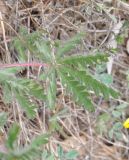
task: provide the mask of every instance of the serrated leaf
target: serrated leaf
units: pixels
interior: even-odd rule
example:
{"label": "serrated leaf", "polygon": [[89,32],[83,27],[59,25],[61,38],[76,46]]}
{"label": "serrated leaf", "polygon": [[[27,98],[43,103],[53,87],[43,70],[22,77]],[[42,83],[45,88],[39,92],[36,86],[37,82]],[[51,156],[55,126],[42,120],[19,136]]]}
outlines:
{"label": "serrated leaf", "polygon": [[22,79],[21,81],[21,85],[28,87],[27,88],[27,93],[30,93],[28,94],[38,99],[43,100],[47,97],[45,96],[44,92],[43,87],[37,82],[33,80],[28,79],[30,80],[26,79]]}
{"label": "serrated leaf", "polygon": [[15,38],[13,42],[13,45],[18,52],[19,53],[19,57],[18,58],[22,61],[26,61],[27,59],[27,57],[25,53],[28,49],[33,55],[35,55],[36,58],[39,58],[46,61],[47,59],[48,61],[51,57],[49,53],[50,53],[50,48],[51,48],[49,43],[48,42],[45,38],[43,38],[42,32],[37,30],[37,31],[30,33],[29,34],[27,28],[23,27],[21,27],[20,32],[20,36]]}
{"label": "serrated leaf", "polygon": [[21,95],[17,94],[16,93],[16,97],[18,101],[18,102],[22,108],[23,108],[26,113],[29,119],[30,118],[34,118],[36,114],[35,110],[36,108],[28,99],[28,97],[23,96],[25,95],[19,94]]}
{"label": "serrated leaf", "polygon": [[16,87],[14,88],[20,92],[22,91],[23,93],[23,91],[34,97],[38,99],[43,100],[47,97],[44,95],[43,88],[39,83],[35,81],[30,79],[25,79],[25,78],[23,79],[17,79],[17,81],[15,82],[13,87]]}
{"label": "serrated leaf", "polygon": [[52,69],[47,81],[47,98],[48,104],[50,108],[54,108],[55,107],[56,95],[56,71],[54,68]]}
{"label": "serrated leaf", "polygon": [[84,84],[85,87],[83,88],[89,88],[95,92],[97,94],[95,95],[103,94],[104,97],[108,99],[110,95],[111,96],[115,98],[118,96],[118,92],[117,92],[111,88],[110,88],[96,79],[92,76],[84,71],[76,70],[76,71],[69,67],[68,69],[68,67],[64,67],[65,72],[66,72],[74,77],[76,81],[78,80],[83,84]]}
{"label": "serrated leaf", "polygon": [[33,140],[32,141],[30,145],[32,148],[36,148],[39,147],[44,144],[48,143],[48,142],[50,135],[46,134],[42,135],[41,135],[37,137]]}
{"label": "serrated leaf", "polygon": [[15,78],[11,80],[7,80],[6,84],[7,82],[9,86],[10,84],[11,89],[13,90],[14,89],[18,91],[19,93],[22,92],[28,91],[28,86],[23,84],[24,80],[25,79],[17,79]]}
{"label": "serrated leaf", "polygon": [[42,153],[41,149],[40,148],[41,146],[47,143],[48,143],[48,138],[49,140],[50,135],[46,134],[38,136],[30,143],[30,145],[23,147],[25,148],[20,148],[13,153],[14,157],[19,160],[26,160],[24,159],[31,160],[35,160],[37,158],[41,157]]}
{"label": "serrated leaf", "polygon": [[5,124],[7,120],[7,113],[3,112],[1,112],[0,115],[0,127],[3,127]]}
{"label": "serrated leaf", "polygon": [[[0,70],[0,74],[12,75],[13,76],[22,70],[24,67],[13,67],[11,68],[5,68],[2,70]],[[4,64],[3,65],[4,67]],[[5,65],[6,67],[6,64]]]}
{"label": "serrated leaf", "polygon": [[91,55],[83,56],[85,55],[80,55],[65,57],[59,60],[59,63],[63,64],[68,65],[78,66],[79,64],[83,66],[90,66],[95,64],[99,64],[103,62],[107,62],[108,60],[108,56],[106,55],[101,54],[97,54],[95,55]]}
{"label": "serrated leaf", "polygon": [[46,100],[46,96],[43,92],[43,89],[41,88],[33,88],[29,90],[30,95],[31,95],[40,100]]}
{"label": "serrated leaf", "polygon": [[21,147],[15,149],[17,150],[15,150],[11,153],[6,156],[7,157],[6,160],[32,160],[39,159],[40,158],[42,153],[40,149],[38,148],[34,148],[29,145],[27,146],[23,147],[25,148]]}
{"label": "serrated leaf", "polygon": [[83,38],[85,34],[83,33],[79,33],[77,34],[72,38],[62,45],[60,45],[57,49],[57,57],[61,57],[64,53],[66,53],[70,51],[76,47],[76,45],[80,43],[82,38]]}
{"label": "serrated leaf", "polygon": [[73,96],[74,95],[76,102],[77,100],[80,104],[84,105],[84,107],[90,111],[94,111],[94,108],[92,103],[90,99],[89,100],[89,95],[87,91],[85,90],[85,86],[84,86],[78,81],[74,79],[73,75],[70,74],[69,76],[67,73],[67,71],[65,67],[64,69],[60,69],[60,72],[59,72],[62,82],[65,85],[66,84],[69,91],[72,92]]}
{"label": "serrated leaf", "polygon": [[20,129],[18,125],[15,123],[14,123],[12,127],[10,129],[8,134],[8,138],[6,142],[8,149],[14,149],[14,143],[17,139]]}
{"label": "serrated leaf", "polygon": [[60,159],[63,158],[64,155],[63,148],[59,145],[57,149],[58,155]]}
{"label": "serrated leaf", "polygon": [[6,81],[13,79],[14,79],[14,73],[8,72],[8,70],[0,70],[0,82],[3,83],[5,82],[6,84]]}
{"label": "serrated leaf", "polygon": [[37,48],[37,49],[39,52],[39,54],[40,58],[46,62],[46,61],[49,62],[51,61],[51,48],[50,43],[46,42],[48,41],[43,40],[41,41],[36,41],[35,44]]}
{"label": "serrated leaf", "polygon": [[29,96],[32,96],[41,100],[45,100],[46,99],[46,95],[45,97],[42,86],[35,81],[33,80],[22,78],[16,78],[14,74],[18,70],[10,70],[7,69],[0,71],[0,80],[2,84],[4,95],[3,97],[6,103],[11,103],[14,98],[15,97],[16,97],[20,105],[26,112],[28,117],[30,118],[34,116],[35,114],[35,110],[34,112],[35,107],[28,99]]}
{"label": "serrated leaf", "polygon": [[9,83],[5,83],[2,88],[3,90],[3,97],[2,98],[5,103],[7,103],[7,104],[12,102],[13,100],[11,89],[9,85],[7,84]]}
{"label": "serrated leaf", "polygon": [[19,54],[19,57],[20,61],[26,61],[27,59],[27,55],[25,54],[26,48],[24,45],[21,45],[21,41],[16,37],[15,39],[14,37],[12,44],[15,49],[16,49]]}

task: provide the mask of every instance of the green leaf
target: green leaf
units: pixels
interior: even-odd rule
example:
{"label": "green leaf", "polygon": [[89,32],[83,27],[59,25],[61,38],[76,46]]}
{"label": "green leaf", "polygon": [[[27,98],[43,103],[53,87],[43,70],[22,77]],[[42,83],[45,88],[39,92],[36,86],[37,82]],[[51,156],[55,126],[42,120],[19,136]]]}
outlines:
{"label": "green leaf", "polygon": [[55,160],[54,155],[55,154],[50,153],[46,151],[45,150],[42,154],[42,160]]}
{"label": "green leaf", "polygon": [[3,127],[5,124],[7,120],[7,113],[3,112],[1,112],[0,115],[0,127]]}
{"label": "green leaf", "polygon": [[39,148],[35,149],[34,150],[31,146],[27,146],[23,148],[19,148],[12,153],[12,156],[10,153],[6,159],[7,160],[34,160],[42,158],[41,157],[41,152],[42,154],[41,150],[37,149]]}
{"label": "green leaf", "polygon": [[39,147],[44,144],[48,143],[48,142],[50,135],[46,134],[42,134],[44,135],[41,135],[37,137],[33,140],[32,141],[30,145],[32,148],[36,148]]}
{"label": "green leaf", "polygon": [[48,156],[47,159],[43,159],[46,160],[55,160],[54,155],[53,156],[52,154]]}
{"label": "green leaf", "polygon": [[21,36],[15,38],[13,42],[13,44],[14,48],[18,51],[19,55],[19,57],[17,57],[21,60],[19,61],[26,61],[27,59],[26,52],[28,49],[31,53],[31,54],[35,55],[36,58],[39,58],[46,61],[47,60],[49,60],[51,58],[50,53],[51,49],[50,51],[51,46],[50,48],[50,43],[47,42],[42,33],[42,31],[38,31],[38,30],[34,32],[30,33],[29,34],[27,28],[23,27],[21,27],[19,35]]}
{"label": "green leaf", "polygon": [[56,71],[54,68],[52,70],[51,68],[51,72],[49,76],[48,75],[47,84],[47,98],[48,104],[51,109],[55,107],[56,95]]}
{"label": "green leaf", "polygon": [[111,75],[104,73],[103,74],[99,74],[95,75],[95,77],[98,81],[99,80],[106,85],[108,85],[108,86],[112,84],[113,82],[113,80],[112,75]]}
{"label": "green leaf", "polygon": [[75,160],[73,159],[77,158],[78,154],[75,150],[73,150],[69,151],[69,152],[65,154],[65,158],[68,160]]}
{"label": "green leaf", "polygon": [[101,136],[102,134],[107,132],[107,126],[104,122],[100,121],[101,122],[97,122],[96,130]]}
{"label": "green leaf", "polygon": [[76,47],[76,45],[80,43],[82,38],[83,38],[85,34],[83,33],[79,33],[77,34],[72,38],[62,45],[60,45],[57,49],[57,57],[61,57],[64,53],[66,53],[70,51]]}
{"label": "green leaf", "polygon": [[11,72],[7,69],[3,69],[5,70],[0,70],[0,81],[1,83],[5,83],[9,80],[15,79],[14,78],[15,76],[13,72]]}
{"label": "green leaf", "polygon": [[31,102],[27,99],[29,98],[21,94],[20,95],[16,93],[16,97],[18,101],[18,102],[23,109],[24,109],[29,119],[30,118],[34,118],[36,114],[35,110],[36,108],[33,103],[32,105]]}
{"label": "green leaf", "polygon": [[102,135],[104,133],[106,133],[108,128],[107,129],[107,124],[111,117],[108,113],[104,113],[98,117],[97,120],[97,124],[96,122],[97,126],[96,129],[97,129],[98,133]]}
{"label": "green leaf", "polygon": [[28,100],[30,96],[32,96],[36,98],[41,100],[45,100],[46,98],[45,94],[44,96],[43,88],[39,83],[35,81],[30,79],[20,78],[16,78],[15,75],[19,70],[15,69],[6,69],[4,70],[0,70],[0,81],[3,86],[3,91],[4,95],[3,98],[6,103],[11,103],[14,98],[15,97],[16,97],[20,105],[26,112],[28,117],[30,118],[34,117],[35,113],[34,109],[37,108]]}
{"label": "green leaf", "polygon": [[108,120],[112,117],[107,113],[104,113],[98,117],[98,121],[102,121],[105,122],[110,121]]}
{"label": "green leaf", "polygon": [[88,92],[85,90],[85,86],[82,85],[79,81],[75,80],[73,73],[72,72],[72,76],[69,72],[67,72],[66,68],[60,68],[59,75],[60,73],[61,80],[64,85],[67,85],[68,90],[74,95],[76,102],[77,100],[80,104],[84,105],[84,107],[90,111],[94,111],[94,108],[92,103],[90,99],[88,98],[89,96]]}
{"label": "green leaf", "polygon": [[5,82],[9,85],[10,85],[11,91],[15,90],[20,93],[21,91],[22,93],[28,91],[28,86],[21,83],[25,82],[24,81],[24,79],[13,78],[13,79],[10,80],[10,79]]}
{"label": "green leaf", "polygon": [[26,92],[30,94],[28,95],[30,95],[38,99],[43,100],[47,97],[44,95],[44,91],[42,86],[37,82],[33,80],[27,79],[23,78],[25,79],[22,79],[20,83],[22,86],[26,86],[27,88]]}
{"label": "green leaf", "polygon": [[48,41],[43,40],[41,41],[36,41],[35,44],[39,53],[39,57],[46,62],[50,62],[51,60],[51,48],[50,43],[46,42]]}
{"label": "green leaf", "polygon": [[35,97],[36,98],[40,100],[46,100],[46,96],[43,92],[43,88],[40,88],[38,85],[36,89],[36,85],[34,89],[34,85],[32,89],[31,87],[29,90],[30,95]]}
{"label": "green leaf", "polygon": [[109,132],[109,137],[112,138],[113,138],[113,134],[114,135],[116,139],[121,140],[122,140],[122,136],[121,132],[120,132],[123,127],[122,123],[120,122],[116,122],[113,126],[113,127]]}
{"label": "green leaf", "polygon": [[119,111],[114,110],[113,112],[112,110],[112,115],[116,118],[120,118],[120,117],[122,113]]}
{"label": "green leaf", "polygon": [[11,89],[9,84],[8,86],[8,83],[5,83],[3,86],[3,97],[2,98],[5,103],[7,103],[7,104],[12,102],[13,100]]}
{"label": "green leaf", "polygon": [[19,91],[19,93],[23,92],[30,95],[31,96],[32,96],[38,99],[43,100],[47,97],[44,95],[43,88],[39,83],[33,80],[24,78],[23,79],[19,78],[20,79],[17,79],[13,81],[9,82],[11,83],[11,87],[12,85],[14,89],[15,87],[15,90]]}
{"label": "green leaf", "polygon": [[23,69],[25,68],[23,67],[13,67],[11,68],[5,68],[2,70],[0,70],[0,74],[3,74],[15,76],[15,74],[17,74],[19,72]]}
{"label": "green leaf", "polygon": [[19,54],[20,61],[26,61],[27,59],[27,55],[25,54],[26,50],[26,47],[22,44],[21,46],[21,40],[20,40],[16,37],[15,39],[14,37],[12,44],[13,46]]}
{"label": "green leaf", "polygon": [[87,91],[89,89],[94,91],[96,94],[97,95],[99,96],[99,94],[101,95],[102,93],[105,98],[109,98],[109,96],[111,96],[115,98],[118,96],[118,92],[117,92],[111,88],[110,88],[96,79],[92,76],[84,71],[76,70],[76,71],[73,69],[69,67],[70,68],[63,67],[65,68],[65,72],[66,72],[74,77],[74,79],[80,82],[82,82],[80,83],[84,85],[83,91],[85,87],[86,89],[87,87]]}
{"label": "green leaf", "polygon": [[107,68],[107,64],[106,63],[102,63],[102,64],[97,65],[95,69],[96,69],[95,73],[98,75],[100,75],[100,74],[105,72]]}
{"label": "green leaf", "polygon": [[128,107],[128,104],[127,103],[123,103],[119,105],[115,108],[118,110],[123,110]]}
{"label": "green leaf", "polygon": [[117,43],[121,45],[122,44],[123,44],[125,39],[124,35],[117,35],[116,38]]}
{"label": "green leaf", "polygon": [[30,144],[23,147],[20,147],[16,148],[6,156],[6,160],[15,160],[13,159],[20,160],[33,160],[40,159],[42,156],[42,152],[43,152],[40,147],[45,144],[48,143],[48,140],[50,136],[49,134],[46,134],[38,136],[36,138],[32,140]]}
{"label": "green leaf", "polygon": [[122,123],[120,122],[116,122],[113,126],[113,130],[117,131],[118,130],[122,129],[123,127]]}
{"label": "green leaf", "polygon": [[17,139],[20,129],[18,125],[15,123],[14,123],[12,127],[10,129],[8,134],[8,138],[6,142],[8,149],[14,149],[14,143]]}
{"label": "green leaf", "polygon": [[117,140],[123,140],[123,137],[122,133],[118,132],[114,132],[114,136],[115,135]]}
{"label": "green leaf", "polygon": [[112,129],[111,129],[108,134],[111,139],[113,139],[114,130]]}
{"label": "green leaf", "polygon": [[60,159],[63,159],[64,153],[62,147],[59,145],[57,149],[58,155]]}
{"label": "green leaf", "polygon": [[67,65],[71,65],[75,66],[75,67],[79,65],[79,64],[83,66],[91,66],[95,64],[99,64],[103,62],[107,62],[108,60],[108,56],[106,55],[101,54],[98,54],[94,55],[86,55],[88,56],[81,55],[71,56],[60,59],[59,62],[61,64]]}

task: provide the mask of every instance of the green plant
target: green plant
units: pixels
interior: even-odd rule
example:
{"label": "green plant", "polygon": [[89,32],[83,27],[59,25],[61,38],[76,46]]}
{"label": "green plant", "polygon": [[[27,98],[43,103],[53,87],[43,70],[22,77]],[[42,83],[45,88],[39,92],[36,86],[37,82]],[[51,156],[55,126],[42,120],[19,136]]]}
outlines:
{"label": "green plant", "polygon": [[35,115],[35,109],[37,108],[34,102],[30,101],[30,98],[34,97],[40,99],[44,99],[45,97],[42,86],[38,82],[31,79],[21,78],[16,77],[15,74],[19,72],[17,71],[20,71],[20,68],[7,68],[3,70],[0,70],[0,83],[2,84],[4,96],[3,94],[3,100],[8,103],[12,102],[15,98],[16,99],[26,112],[28,118],[33,118]]}
{"label": "green plant", "polygon": [[[14,45],[17,51],[20,53],[19,58],[22,61],[26,61],[26,52],[28,48],[32,52],[32,56],[40,60],[41,62],[38,66],[43,66],[45,71],[41,74],[40,79],[47,83],[44,89],[46,94],[42,93],[42,97],[47,100],[46,101],[51,109],[54,109],[55,105],[56,97],[56,90],[57,88],[56,83],[59,79],[61,82],[73,96],[75,100],[85,107],[88,111],[95,111],[90,97],[92,91],[99,96],[102,95],[106,98],[109,98],[109,96],[116,97],[118,96],[118,93],[104,84],[97,80],[94,75],[90,74],[89,70],[89,66],[95,66],[96,64],[100,64],[108,60],[108,56],[103,54],[89,55],[86,56],[82,55],[78,55],[66,56],[66,54],[76,47],[76,45],[80,43],[82,38],[83,38],[85,34],[79,33],[75,36],[66,42],[54,41],[56,42],[50,41],[52,40],[47,39],[45,35],[38,31],[27,35],[26,29],[22,29],[20,34],[21,39],[16,38],[14,41]],[[24,79],[20,81],[20,83],[24,83],[27,89],[29,87],[26,85],[33,86],[34,84],[34,89],[36,84],[31,80],[27,80]],[[21,104],[25,100],[23,96],[24,94],[21,95],[16,93],[16,97],[22,106],[25,106]],[[41,87],[37,92],[36,95],[38,95],[38,92],[41,91]],[[26,94],[31,94],[32,92],[27,91]],[[16,77],[17,80],[19,85],[19,81]],[[21,85],[19,88],[22,89]],[[15,85],[15,87],[17,83],[16,81]]]}
{"label": "green plant", "polygon": [[76,151],[72,150],[66,153],[65,153],[60,145],[58,147],[58,156],[60,160],[73,160],[77,158],[78,153]]}
{"label": "green plant", "polygon": [[41,150],[41,146],[47,143],[48,143],[48,141],[49,135],[46,134],[38,136],[33,140],[32,139],[31,143],[23,147],[24,146],[18,146],[16,142],[17,138],[19,134],[20,129],[18,125],[17,124],[13,124],[12,128],[9,130],[8,137],[5,143],[6,150],[4,151],[0,151],[0,159],[3,160],[34,160],[41,157],[43,151]]}
{"label": "green plant", "polygon": [[[73,160],[77,158],[78,154],[75,150],[71,150],[68,152],[64,152],[62,147],[59,145],[57,148],[58,159],[61,160]],[[55,160],[55,159],[54,156],[55,158],[54,154],[50,153],[51,152],[44,151],[42,154],[42,160]]]}
{"label": "green plant", "polygon": [[121,118],[123,114],[125,111],[125,110],[128,106],[128,104],[121,104],[120,105],[113,107],[109,107],[111,108],[107,109],[107,112],[106,113],[102,113],[101,115],[97,117],[97,121],[96,125],[97,123],[96,129],[99,134],[104,135],[112,140],[113,139],[118,140],[122,140],[122,131],[123,125],[121,121],[122,121]]}
{"label": "green plant", "polygon": [[[55,158],[54,154],[51,153],[44,149],[41,149],[41,145],[42,146],[49,142],[49,138],[50,136],[49,134],[45,134],[38,136],[34,139],[27,145],[20,146],[17,144],[17,140],[20,132],[20,127],[15,122],[9,129],[7,138],[4,143],[0,148],[0,159],[3,160],[34,160],[38,158],[38,159],[45,160],[55,160]],[[58,146],[57,150],[58,152],[58,156],[60,160],[74,160],[77,156],[77,152],[73,150],[70,151],[66,153],[67,152],[64,152],[61,146]],[[7,118],[7,114],[3,112],[1,113],[0,114],[0,129],[2,129],[6,124]]]}
{"label": "green plant", "polygon": [[[22,28],[20,32],[20,38],[16,37],[13,44],[15,48],[19,54],[19,63],[13,64],[9,64],[1,65],[0,76],[0,82],[2,86],[3,90],[3,98],[5,102],[9,103],[16,100],[25,112],[28,118],[34,118],[37,109],[35,101],[33,99],[35,98],[44,101],[50,109],[54,111],[56,102],[57,81],[60,81],[66,89],[66,91],[70,92],[75,100],[79,103],[86,109],[90,111],[94,111],[95,109],[92,100],[92,94],[96,94],[98,96],[103,96],[106,98],[112,97],[116,97],[120,94],[114,90],[103,83],[99,80],[95,78],[95,76],[91,74],[89,68],[97,65],[103,62],[107,62],[108,56],[103,54],[89,55],[86,56],[82,55],[76,55],[68,56],[67,54],[78,45],[85,34],[79,33],[75,36],[66,42],[54,41],[48,39],[46,33],[42,34],[42,32],[36,32],[29,34],[27,33],[26,29]],[[6,146],[8,149],[8,153],[1,153],[1,160],[11,160],[18,159],[16,160],[34,159],[36,155],[40,155],[40,146],[48,142],[48,135],[44,135],[36,138],[30,145],[23,147],[17,148],[16,141],[20,129],[15,123],[10,131],[9,130],[8,138],[6,142]],[[43,67],[43,70],[40,75],[38,79],[29,79],[22,77],[18,76],[20,71],[21,71],[26,67]],[[76,158],[76,154],[73,150],[65,155],[60,147],[60,152],[59,157],[63,156],[64,159],[69,158],[67,159]],[[27,59],[26,52],[28,50],[32,53],[31,56],[36,60],[40,61],[40,63],[34,62],[26,63]],[[48,154],[50,155],[46,155],[46,159],[53,159],[53,155]],[[56,115],[52,117],[56,119],[52,125],[57,125]],[[42,154],[43,157],[43,151]]]}
{"label": "green plant", "polygon": [[[20,128],[15,122],[10,128],[8,132],[8,135],[3,145],[1,143],[0,152],[0,159],[3,160],[31,160],[42,157],[42,153],[43,153],[42,149],[40,147],[45,144],[48,143],[50,135],[49,134],[45,134],[38,136],[34,139],[32,140],[30,144],[23,146],[18,146],[17,141],[20,132]],[[0,130],[2,133],[2,129],[6,124],[7,118],[7,114],[3,112],[1,112],[0,115]]]}

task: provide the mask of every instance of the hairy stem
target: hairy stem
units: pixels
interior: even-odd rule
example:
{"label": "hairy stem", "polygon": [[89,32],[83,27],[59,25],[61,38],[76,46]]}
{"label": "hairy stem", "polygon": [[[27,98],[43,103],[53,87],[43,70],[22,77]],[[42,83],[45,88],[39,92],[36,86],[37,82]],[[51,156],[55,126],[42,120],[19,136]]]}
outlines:
{"label": "hairy stem", "polygon": [[33,62],[31,63],[21,63],[7,64],[0,64],[0,70],[1,68],[5,68],[18,67],[26,67],[30,66],[35,67],[48,67],[48,64],[43,63],[39,63]]}

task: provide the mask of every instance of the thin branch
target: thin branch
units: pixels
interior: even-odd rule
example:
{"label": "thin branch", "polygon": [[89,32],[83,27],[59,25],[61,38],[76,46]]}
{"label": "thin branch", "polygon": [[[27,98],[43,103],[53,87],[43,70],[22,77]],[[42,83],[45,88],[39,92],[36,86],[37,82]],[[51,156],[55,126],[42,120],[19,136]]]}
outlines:
{"label": "thin branch", "polygon": [[21,63],[7,64],[0,64],[0,70],[1,68],[5,68],[18,67],[48,67],[48,64],[43,63],[39,63],[34,62],[30,63]]}

